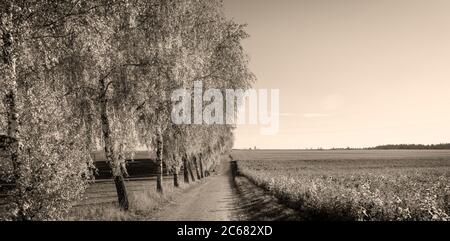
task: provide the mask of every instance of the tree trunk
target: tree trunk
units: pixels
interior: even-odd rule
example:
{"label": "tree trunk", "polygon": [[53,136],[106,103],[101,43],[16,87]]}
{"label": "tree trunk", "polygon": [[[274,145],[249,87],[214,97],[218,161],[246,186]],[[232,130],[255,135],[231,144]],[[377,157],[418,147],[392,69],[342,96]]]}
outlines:
{"label": "tree trunk", "polygon": [[200,174],[201,178],[204,178],[205,177],[204,173],[203,164],[202,156],[200,154],[199,160],[200,170]]}
{"label": "tree trunk", "polygon": [[162,132],[160,127],[158,127],[157,131],[156,150],[158,170],[157,171],[157,191],[161,193],[163,193],[162,179],[163,177],[163,139]]}
{"label": "tree trunk", "polygon": [[201,178],[199,170],[198,159],[195,155],[194,157],[194,161],[193,159],[194,163],[194,165],[197,177],[198,180],[202,179]]}
{"label": "tree trunk", "polygon": [[181,158],[183,158],[183,168],[184,182],[188,184],[189,182],[188,164],[187,158],[185,155]]}
{"label": "tree trunk", "polygon": [[179,184],[178,175],[179,175],[177,170],[175,168],[173,175],[174,183],[174,187],[178,187],[180,186]]}
{"label": "tree trunk", "polygon": [[124,210],[128,210],[129,206],[128,195],[127,197],[127,192],[123,176],[121,175],[117,176],[115,176],[114,179],[115,184],[118,196],[119,206]]}
{"label": "tree trunk", "polygon": [[20,153],[20,146],[19,116],[17,94],[17,84],[16,61],[14,54],[15,43],[14,38],[12,33],[13,29],[13,25],[12,4],[7,4],[4,9],[5,17],[1,27],[3,30],[2,39],[3,45],[2,49],[3,53],[3,62],[7,67],[7,72],[4,77],[6,84],[2,88],[7,91],[4,98],[4,102],[7,114],[7,134],[13,141],[9,144],[8,149],[13,170],[13,181],[16,185],[15,196],[14,201],[18,208],[17,218],[20,220],[28,220],[25,210],[25,204],[23,198],[25,190],[23,185],[21,185],[21,165],[19,153]]}
{"label": "tree trunk", "polygon": [[188,167],[190,168],[188,168],[190,176],[191,176],[191,179],[194,183],[196,179],[195,178],[192,168],[193,168],[192,166],[192,162],[190,159],[188,162]]}
{"label": "tree trunk", "polygon": [[19,157],[20,148],[19,137],[18,119],[18,115],[16,101],[16,91],[11,89],[5,97],[5,101],[7,112],[8,118],[7,135],[13,140],[9,143],[8,150],[13,170],[13,181],[16,185],[15,194],[16,198],[15,202],[18,207],[17,219],[21,220],[27,220],[27,217],[24,208],[23,198],[24,194],[23,186],[21,182],[21,163]]}
{"label": "tree trunk", "polygon": [[16,64],[16,60],[14,56],[14,50],[15,46],[13,34],[12,33],[13,29],[12,4],[7,4],[5,11],[5,20],[2,24],[1,28],[3,29],[2,39],[3,45],[2,49],[3,55],[3,62],[7,67],[6,75],[4,77],[6,81],[5,86],[1,88],[3,88],[7,91],[5,97],[5,105],[7,113],[8,123],[7,130],[10,137],[18,139],[19,137],[18,119],[17,102],[17,88],[18,90],[17,81]]}
{"label": "tree trunk", "polygon": [[125,211],[129,209],[129,204],[126,186],[124,181],[120,163],[115,151],[115,147],[113,138],[111,135],[111,128],[109,120],[107,107],[106,88],[105,80],[100,80],[100,92],[101,90],[100,99],[100,110],[102,130],[105,147],[105,155],[111,169],[114,178],[119,204],[121,209]]}
{"label": "tree trunk", "polygon": [[[178,162],[179,160],[176,154],[172,154],[173,162],[175,162],[175,163],[172,167],[174,183],[174,187],[178,187],[180,186],[179,182],[179,178],[180,168],[181,168]],[[169,170],[168,167],[167,170]]]}

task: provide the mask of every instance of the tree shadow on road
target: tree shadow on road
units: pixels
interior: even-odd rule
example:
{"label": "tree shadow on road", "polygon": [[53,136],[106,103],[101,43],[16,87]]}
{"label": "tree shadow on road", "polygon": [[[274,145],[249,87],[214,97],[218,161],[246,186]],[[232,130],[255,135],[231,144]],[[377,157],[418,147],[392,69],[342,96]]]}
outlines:
{"label": "tree shadow on road", "polygon": [[236,200],[236,207],[234,211],[234,219],[238,220],[257,221],[287,221],[302,220],[298,212],[283,205],[278,202],[278,199],[266,193],[260,188],[250,182],[247,178],[238,176],[233,178],[232,168],[230,168],[228,175],[230,176],[229,180],[234,192],[236,192],[237,199]]}

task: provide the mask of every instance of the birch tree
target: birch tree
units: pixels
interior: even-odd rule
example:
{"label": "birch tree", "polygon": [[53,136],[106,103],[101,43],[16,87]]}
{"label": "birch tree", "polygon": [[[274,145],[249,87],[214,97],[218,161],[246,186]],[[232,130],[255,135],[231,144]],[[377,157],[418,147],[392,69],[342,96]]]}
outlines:
{"label": "birch tree", "polygon": [[125,152],[132,150],[138,145],[135,122],[136,117],[134,109],[139,102],[138,95],[135,94],[139,88],[139,83],[134,77],[135,69],[148,63],[136,62],[132,55],[137,50],[130,44],[134,22],[134,12],[136,6],[124,3],[108,5],[84,16],[82,23],[70,24],[66,25],[66,30],[72,37],[66,43],[69,50],[68,57],[65,62],[67,71],[73,73],[65,82],[67,92],[66,96],[78,118],[82,119],[85,125],[89,139],[94,139],[103,147],[107,161],[110,167],[116,188],[119,204],[122,210],[128,210],[129,206],[127,191],[124,180],[125,166]]}
{"label": "birch tree", "polygon": [[89,157],[83,148],[77,148],[85,138],[79,134],[81,122],[77,120],[71,120],[71,112],[66,110],[69,106],[62,98],[61,76],[57,69],[64,53],[61,43],[65,36],[61,31],[64,24],[70,18],[74,19],[85,14],[74,1],[40,1],[36,2],[0,0],[1,17],[0,34],[1,57],[2,61],[0,65],[3,106],[6,120],[6,136],[12,140],[2,158],[0,165],[3,177],[16,185],[12,193],[12,218],[22,220],[59,219],[81,195],[86,185],[87,169]]}

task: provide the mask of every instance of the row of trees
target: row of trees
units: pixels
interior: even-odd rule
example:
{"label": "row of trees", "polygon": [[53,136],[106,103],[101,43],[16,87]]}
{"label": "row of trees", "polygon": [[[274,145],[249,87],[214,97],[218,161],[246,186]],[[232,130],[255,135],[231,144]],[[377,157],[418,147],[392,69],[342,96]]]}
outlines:
{"label": "row of trees", "polygon": [[383,150],[449,150],[450,148],[450,144],[446,143],[442,143],[444,144],[433,144],[429,145],[419,144],[394,144],[382,145],[370,148],[366,148],[368,149]]}
{"label": "row of trees", "polygon": [[163,192],[162,169],[163,163],[175,172],[174,185],[179,185],[177,175],[183,165],[185,181],[189,181],[189,172],[196,169],[200,178],[217,163],[219,156],[231,148],[233,140],[232,125],[173,125],[170,118],[172,103],[169,95],[175,89],[192,87],[194,81],[202,80],[204,88],[229,88],[248,89],[255,78],[248,68],[247,58],[240,41],[247,37],[244,27],[226,18],[222,10],[222,1],[174,0],[52,0],[33,1],[23,0],[0,0],[1,17],[0,36],[1,110],[2,119],[0,137],[7,146],[1,153],[0,170],[1,179],[14,183],[12,212],[14,219],[59,219],[82,194],[91,175],[89,171],[92,166],[90,153],[99,147],[103,147],[114,178],[120,207],[126,211],[129,205],[123,176],[125,165],[125,153],[141,145],[156,151],[159,168],[157,190]]}

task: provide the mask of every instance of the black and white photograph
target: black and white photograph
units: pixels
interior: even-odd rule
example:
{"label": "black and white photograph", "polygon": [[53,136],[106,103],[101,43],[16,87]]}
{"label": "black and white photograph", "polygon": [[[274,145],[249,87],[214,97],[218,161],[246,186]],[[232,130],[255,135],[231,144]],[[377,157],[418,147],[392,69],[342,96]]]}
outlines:
{"label": "black and white photograph", "polygon": [[[209,239],[222,235],[267,237],[280,232],[280,222],[301,228],[303,223],[319,221],[370,223],[381,221],[389,223],[435,221],[439,223],[450,221],[450,1],[444,0],[61,0],[0,0],[0,223],[19,223],[26,221],[62,221],[68,223],[83,221],[150,221],[177,226],[170,231],[173,236]],[[222,224],[220,229],[197,227],[199,221],[205,225]]]}

